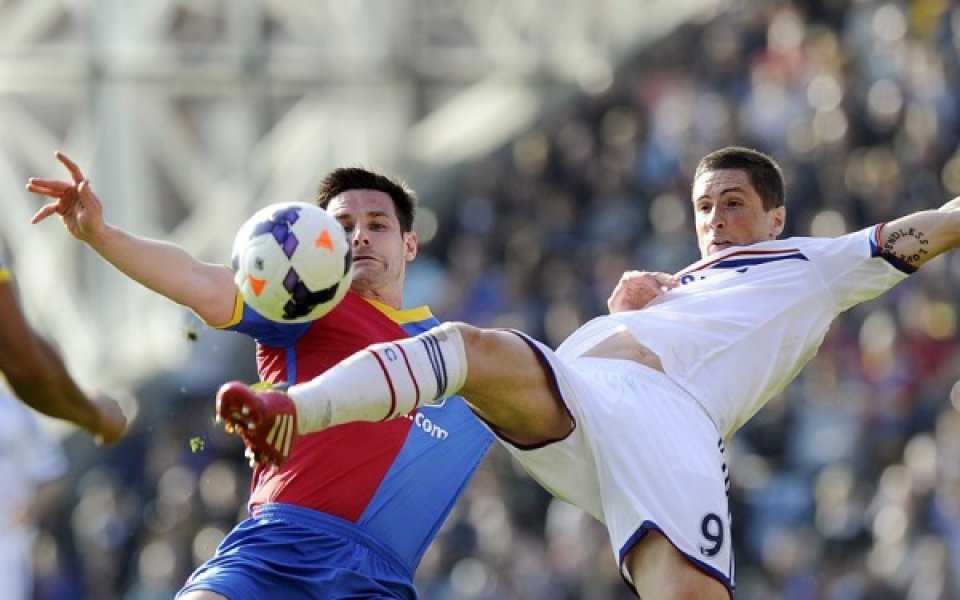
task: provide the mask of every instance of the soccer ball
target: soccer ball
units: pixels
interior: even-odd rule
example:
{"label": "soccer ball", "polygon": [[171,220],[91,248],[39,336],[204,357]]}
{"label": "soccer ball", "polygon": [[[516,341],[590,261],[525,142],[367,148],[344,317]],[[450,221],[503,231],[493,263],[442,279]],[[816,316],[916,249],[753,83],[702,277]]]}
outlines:
{"label": "soccer ball", "polygon": [[232,264],[235,282],[246,304],[269,320],[286,323],[299,323],[317,319],[334,308],[349,289],[352,277],[352,247],[341,224],[321,207],[307,203],[288,202],[268,205],[254,213],[237,231],[232,250]]}

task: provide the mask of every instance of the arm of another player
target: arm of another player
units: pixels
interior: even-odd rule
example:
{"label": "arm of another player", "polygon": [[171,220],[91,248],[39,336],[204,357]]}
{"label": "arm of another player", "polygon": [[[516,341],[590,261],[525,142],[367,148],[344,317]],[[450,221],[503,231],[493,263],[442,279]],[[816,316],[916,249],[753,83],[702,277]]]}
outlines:
{"label": "arm of another player", "polygon": [[663,295],[666,291],[679,285],[678,279],[674,276],[666,273],[658,272],[627,271],[621,277],[607,302],[610,314],[631,310],[638,310],[643,308],[653,300]]}
{"label": "arm of another player", "polygon": [[86,243],[116,268],[135,281],[175,302],[191,309],[205,322],[212,325],[221,325],[228,322],[234,314],[237,291],[231,270],[225,266],[200,261],[178,246],[169,242],[138,237],[111,225],[105,221],[101,202],[78,166],[63,153],[57,152],[56,157],[70,171],[71,181],[36,178],[29,178],[27,190],[54,199],[35,214],[30,222],[37,223],[54,214],[59,214],[66,228],[77,239]]}
{"label": "arm of another player", "polygon": [[914,267],[919,267],[940,254],[960,246],[960,196],[951,200],[936,210],[919,211],[885,224],[879,234],[879,242],[883,252],[889,254]]}
{"label": "arm of another player", "polygon": [[62,360],[53,348],[35,333],[26,321],[18,302],[13,285],[9,282],[0,282],[0,368],[18,398],[35,410],[52,417],[69,421],[90,432],[99,443],[113,444],[121,437],[128,423],[116,400],[104,395],[89,397],[82,391],[68,372]]}

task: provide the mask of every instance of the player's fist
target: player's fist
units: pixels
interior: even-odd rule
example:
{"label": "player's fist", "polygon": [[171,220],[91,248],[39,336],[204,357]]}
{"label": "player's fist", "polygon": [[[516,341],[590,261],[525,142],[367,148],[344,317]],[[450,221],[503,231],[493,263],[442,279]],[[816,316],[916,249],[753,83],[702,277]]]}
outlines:
{"label": "player's fist", "polygon": [[655,299],[663,295],[666,291],[679,285],[679,280],[674,276],[666,273],[658,272],[626,271],[621,278],[606,303],[611,314],[625,311],[642,309]]}
{"label": "player's fist", "polygon": [[116,399],[103,393],[97,393],[90,397],[98,412],[98,422],[95,430],[91,432],[96,443],[102,445],[110,445],[116,443],[122,436],[126,430],[128,423],[127,418]]}

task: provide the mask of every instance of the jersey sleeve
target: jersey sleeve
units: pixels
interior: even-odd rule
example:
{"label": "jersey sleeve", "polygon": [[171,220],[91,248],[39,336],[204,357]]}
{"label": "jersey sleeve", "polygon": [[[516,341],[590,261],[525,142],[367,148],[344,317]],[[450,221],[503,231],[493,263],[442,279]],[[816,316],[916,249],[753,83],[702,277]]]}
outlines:
{"label": "jersey sleeve", "polygon": [[805,251],[814,262],[827,289],[833,296],[839,310],[844,311],[859,303],[872,299],[887,291],[906,278],[917,269],[882,251],[879,241],[879,232],[882,225],[876,225],[859,231],[835,238],[809,238],[810,247]]}
{"label": "jersey sleeve", "polygon": [[287,346],[295,342],[310,326],[311,322],[299,323],[280,323],[272,321],[261,315],[244,302],[241,296],[237,294],[237,304],[234,315],[230,322],[217,327],[218,329],[246,334],[259,343],[267,346],[280,347]]}

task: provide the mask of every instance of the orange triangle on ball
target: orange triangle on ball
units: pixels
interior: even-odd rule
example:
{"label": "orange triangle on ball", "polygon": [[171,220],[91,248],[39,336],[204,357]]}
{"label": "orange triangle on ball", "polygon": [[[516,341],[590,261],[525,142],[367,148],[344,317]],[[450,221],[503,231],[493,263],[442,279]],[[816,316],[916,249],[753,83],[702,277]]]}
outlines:
{"label": "orange triangle on ball", "polygon": [[261,294],[265,286],[266,280],[262,279],[258,279],[248,275],[250,286],[256,296],[259,297]]}
{"label": "orange triangle on ball", "polygon": [[328,230],[324,229],[320,234],[315,243],[316,247],[324,248],[331,251],[333,250],[333,243]]}

